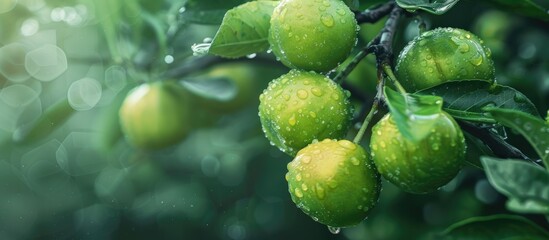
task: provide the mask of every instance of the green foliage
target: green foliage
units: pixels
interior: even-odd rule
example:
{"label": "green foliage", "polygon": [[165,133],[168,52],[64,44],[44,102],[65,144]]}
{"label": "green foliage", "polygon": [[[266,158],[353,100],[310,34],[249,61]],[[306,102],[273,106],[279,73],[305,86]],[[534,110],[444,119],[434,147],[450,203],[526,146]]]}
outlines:
{"label": "green foliage", "polygon": [[227,11],[227,10],[244,3],[248,0],[226,0],[222,1],[216,0],[187,0],[184,8],[180,9],[182,19],[186,22],[199,24],[203,24],[218,25],[222,23],[223,18]]}
{"label": "green foliage", "polygon": [[549,20],[549,14],[546,13],[549,9],[549,2],[542,0],[489,0],[506,9],[511,9],[515,12],[521,13],[526,16],[538,18],[547,21]]}
{"label": "green foliage", "polygon": [[542,229],[526,218],[510,215],[492,215],[494,216],[477,217],[471,218],[455,224],[451,226],[434,239],[442,239],[446,240],[461,239],[477,239],[488,240],[511,239],[519,239],[540,240],[549,238],[549,234],[546,230]]}
{"label": "green foliage", "polygon": [[413,141],[419,141],[426,137],[431,131],[436,122],[439,121],[439,117],[442,112],[442,106],[443,102],[441,97],[424,95],[408,94],[403,95],[386,87],[384,91],[385,93],[387,103],[397,126],[404,137]]}
{"label": "green foliage", "polygon": [[505,195],[509,198],[507,206],[510,210],[523,213],[535,213],[549,215],[549,173],[541,167],[521,161],[513,160],[504,160],[487,157],[483,157],[482,162],[486,171],[487,176],[492,185],[501,193]]}
{"label": "green foliage", "polygon": [[[436,1],[416,0],[298,0],[272,1],[230,0],[63,0],[23,1],[9,0],[0,2],[0,239],[64,238],[89,239],[153,239],[159,236],[172,239],[332,239],[338,231],[341,239],[420,239],[430,232],[436,232],[461,219],[468,219],[452,226],[433,239],[548,239],[549,193],[548,184],[549,116],[544,120],[549,103],[547,30],[549,4],[543,0]],[[170,85],[146,104],[129,107],[122,104],[130,89],[137,85]],[[402,53],[409,61],[407,72],[391,57],[409,43]],[[291,81],[286,66],[291,66],[299,81]],[[425,35],[441,37],[440,41],[427,44]],[[265,136],[295,159],[270,146]],[[390,182],[381,190],[380,173]],[[508,211],[516,214],[475,217]],[[465,161],[474,168],[461,168]],[[377,166],[368,159],[369,151]],[[417,83],[409,84],[411,74]]]}
{"label": "green foliage", "polygon": [[30,124],[19,127],[13,134],[13,139],[15,142],[26,143],[31,143],[35,141],[41,140],[48,136],[64,123],[75,113],[75,110],[70,106],[69,101],[65,99],[51,106],[44,112],[40,118]]}
{"label": "green foliage", "polygon": [[543,161],[546,166],[549,166],[549,125],[540,118],[528,114],[523,112],[513,110],[501,109],[490,109],[489,111],[494,118],[500,123],[520,133],[534,148]]}
{"label": "green foliage", "polygon": [[536,108],[526,95],[510,87],[497,84],[493,84],[482,80],[471,80],[467,81],[449,82],[418,92],[418,94],[428,94],[442,97],[444,101],[443,109],[458,119],[476,122],[495,123],[496,121],[485,108],[490,107],[506,109],[512,109],[528,113],[536,116],[540,116]]}
{"label": "green foliage", "polygon": [[247,3],[230,10],[226,13],[222,23],[215,37],[209,50],[210,53],[224,57],[231,58],[236,58],[259,52],[266,51],[269,47],[268,38],[270,23],[270,18],[274,8],[278,5],[278,1],[257,1]]}
{"label": "green foliage", "polygon": [[397,4],[401,7],[410,11],[414,11],[418,9],[424,10],[431,13],[441,15],[439,14],[443,14],[452,8],[455,4],[459,2],[459,0],[437,0],[433,1],[421,0],[396,0]]}

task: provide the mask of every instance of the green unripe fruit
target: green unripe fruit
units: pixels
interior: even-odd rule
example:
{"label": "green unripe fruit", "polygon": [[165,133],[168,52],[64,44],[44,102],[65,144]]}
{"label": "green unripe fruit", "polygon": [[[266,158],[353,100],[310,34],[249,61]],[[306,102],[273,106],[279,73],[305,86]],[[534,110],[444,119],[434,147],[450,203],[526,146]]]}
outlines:
{"label": "green unripe fruit", "polygon": [[341,87],[325,76],[317,73],[294,70],[271,82],[267,88],[260,96],[259,115],[263,130],[271,143],[287,154],[294,156],[298,150],[303,148],[315,140],[329,138],[343,138],[348,130],[352,116],[352,109],[348,99],[349,93],[344,91]]}
{"label": "green unripe fruit", "polygon": [[452,117],[446,113],[441,113],[430,134],[418,142],[412,141],[404,137],[398,129],[390,114],[388,114],[374,126],[370,144],[372,158],[379,171],[383,177],[405,191],[411,193],[426,193],[434,191],[446,184],[457,175],[461,168],[464,161],[466,148],[464,137],[462,131]]}
{"label": "green unripe fruit", "polygon": [[275,55],[288,67],[321,72],[326,72],[335,68],[340,63],[346,59],[356,42],[357,36],[357,23],[351,10],[340,0],[283,0],[275,9],[271,18],[271,25],[269,35],[269,41]]}
{"label": "green unripe fruit", "polygon": [[190,111],[191,107],[189,97],[184,88],[174,82],[163,81],[158,82],[142,84],[131,91],[124,101],[119,111],[121,127],[128,141],[133,145],[139,148],[148,149],[159,149],[176,143],[180,141],[187,135],[190,130]]}
{"label": "green unripe fruit", "polygon": [[448,81],[478,79],[493,82],[495,79],[494,65],[491,59],[491,52],[478,37],[467,31],[461,29],[449,28],[440,28],[425,32],[413,40],[403,49],[398,58],[396,68],[396,74],[399,80],[406,89],[413,91],[417,91],[438,85]]}
{"label": "green unripe fruit", "polygon": [[224,78],[230,82],[235,89],[235,93],[229,100],[225,101],[206,99],[200,101],[206,108],[215,110],[217,112],[229,113],[240,109],[256,100],[260,90],[256,90],[260,84],[261,80],[258,76],[254,68],[248,64],[238,63],[230,63],[228,64],[220,65],[213,68],[202,76],[206,78],[206,81],[218,78]]}
{"label": "green unripe fruit", "polygon": [[370,209],[374,207],[378,200],[381,188],[380,177],[373,164],[368,158],[364,149],[358,145],[346,140],[339,141],[327,139],[321,142],[313,143],[298,152],[297,156],[288,165],[288,171],[286,175],[292,200],[301,210],[310,216],[316,221],[332,227],[345,227],[355,225],[365,219]]}

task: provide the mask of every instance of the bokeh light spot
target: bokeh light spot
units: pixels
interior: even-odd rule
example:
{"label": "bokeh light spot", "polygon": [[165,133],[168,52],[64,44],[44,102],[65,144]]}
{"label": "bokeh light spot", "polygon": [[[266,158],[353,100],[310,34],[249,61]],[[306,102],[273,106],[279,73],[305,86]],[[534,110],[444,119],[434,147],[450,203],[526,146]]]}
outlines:
{"label": "bokeh light spot", "polygon": [[96,106],[101,98],[102,93],[102,89],[101,85],[97,80],[90,78],[86,78],[73,82],[69,88],[68,93],[68,101],[72,108],[78,111],[84,111],[89,110]]}
{"label": "bokeh light spot", "polygon": [[0,1],[0,14],[8,12],[15,8],[15,7],[17,4],[17,0],[4,0]]}
{"label": "bokeh light spot", "polygon": [[21,107],[25,106],[29,104],[38,98],[39,94],[40,93],[25,85],[21,84],[15,84],[5,88],[0,91],[0,99],[10,106],[15,107]]}
{"label": "bokeh light spot", "polygon": [[90,139],[94,139],[98,137],[94,133],[80,132],[71,132],[64,140],[56,152],[56,157],[58,165],[68,174],[74,176],[80,176],[95,173],[101,171],[106,165],[106,160],[100,156],[99,152],[90,145]]}
{"label": "bokeh light spot", "polygon": [[120,91],[126,86],[127,82],[127,77],[125,68],[118,66],[115,65],[110,67],[105,71],[105,84],[108,88],[114,92],[118,92]]}
{"label": "bokeh light spot", "polygon": [[67,58],[63,50],[56,46],[51,44],[47,44],[36,49],[28,53],[26,57],[25,63],[25,67],[28,73],[35,78],[42,81],[51,81],[55,79],[65,72],[68,66],[67,62]]}
{"label": "bokeh light spot", "polygon": [[6,77],[9,81],[18,83],[23,82],[29,79],[30,77],[25,68],[25,57],[27,53],[24,45],[19,43],[13,43],[0,48],[0,73]]}
{"label": "bokeh light spot", "polygon": [[40,27],[40,26],[39,22],[35,19],[31,18],[32,19],[28,19],[23,22],[20,30],[22,35],[25,36],[31,36],[37,33]]}

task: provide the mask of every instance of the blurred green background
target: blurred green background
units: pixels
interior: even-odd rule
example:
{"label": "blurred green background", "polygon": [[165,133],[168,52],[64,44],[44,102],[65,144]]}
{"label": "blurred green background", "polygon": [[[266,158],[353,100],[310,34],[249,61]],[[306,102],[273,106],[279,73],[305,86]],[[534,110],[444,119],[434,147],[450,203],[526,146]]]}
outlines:
{"label": "blurred green background", "polygon": [[[385,181],[378,205],[364,222],[334,236],[322,225],[311,220],[291,202],[284,176],[290,157],[269,145],[262,132],[257,114],[258,96],[270,80],[288,71],[269,53],[258,53],[239,60],[225,60],[210,56],[194,56],[191,46],[197,43],[208,43],[214,35],[225,11],[246,0],[158,0],[0,0],[0,239],[364,239],[416,239],[468,217],[506,212],[504,198],[491,187],[482,171],[467,167],[451,182],[436,193],[425,195],[408,195]],[[545,44],[549,42],[548,23],[498,8],[488,2],[463,0],[442,17],[420,13],[429,28],[443,26],[464,28],[480,36],[492,50],[499,83],[512,86],[527,94],[544,116],[549,104],[549,49]],[[125,141],[118,125],[118,109],[127,92],[141,83],[168,79],[183,80],[193,85],[195,113],[192,133],[178,145],[160,151],[148,152],[133,148]],[[352,90],[357,110],[373,99],[376,74],[374,59],[368,58],[352,74],[345,85]],[[418,34],[418,21],[408,17],[402,22],[395,47],[399,50]],[[384,25],[380,23],[362,25],[359,46],[369,41]],[[510,132],[510,140],[531,155],[524,141]],[[533,215],[528,217],[547,228],[547,221]],[[380,1],[362,1],[364,8]]]}

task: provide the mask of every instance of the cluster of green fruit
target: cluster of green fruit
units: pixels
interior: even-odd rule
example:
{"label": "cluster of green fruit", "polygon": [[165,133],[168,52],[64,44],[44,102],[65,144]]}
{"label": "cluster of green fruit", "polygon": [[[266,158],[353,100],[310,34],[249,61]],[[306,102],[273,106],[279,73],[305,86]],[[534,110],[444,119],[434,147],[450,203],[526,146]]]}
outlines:
{"label": "cluster of green fruit", "polygon": [[[405,191],[412,193],[426,193],[434,191],[449,182],[460,170],[464,160],[466,147],[463,134],[455,120],[446,113],[439,114],[431,132],[421,141],[412,141],[403,136],[389,113],[373,127],[370,144],[371,158],[359,144],[344,140],[351,124],[352,111],[349,101],[350,94],[320,72],[330,71],[347,58],[356,41],[357,24],[351,11],[341,0],[284,0],[276,7],[272,16],[269,40],[274,53],[285,65],[293,69],[287,74],[273,80],[260,96],[259,115],[265,135],[273,145],[294,158],[288,165],[286,177],[292,199],[301,210],[317,221],[332,227],[345,227],[355,225],[362,221],[377,202],[381,191],[380,175]],[[396,71],[398,77],[409,92],[438,85],[446,81],[466,79],[483,79],[494,80],[494,70],[489,51],[475,35],[460,29],[444,28],[425,32],[408,44],[399,56]]]}

